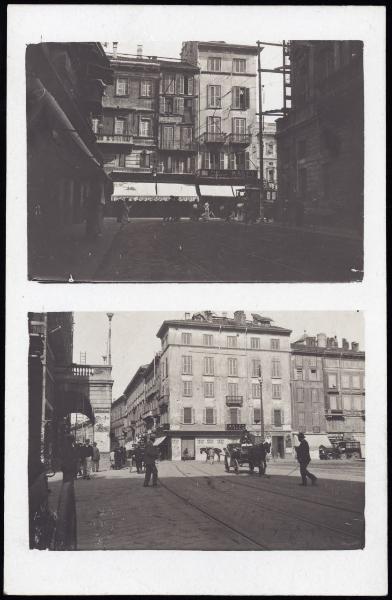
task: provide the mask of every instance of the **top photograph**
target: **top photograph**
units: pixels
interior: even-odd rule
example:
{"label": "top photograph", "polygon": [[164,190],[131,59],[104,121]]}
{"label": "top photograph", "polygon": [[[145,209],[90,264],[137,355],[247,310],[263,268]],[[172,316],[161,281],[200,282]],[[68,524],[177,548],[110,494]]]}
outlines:
{"label": "top photograph", "polygon": [[141,40],[86,42],[44,42],[26,45],[26,91],[28,279],[42,282],[249,283],[355,282],[363,280],[364,183],[364,84],[362,40],[246,40],[240,33],[238,41],[189,41],[178,38],[159,44]]}

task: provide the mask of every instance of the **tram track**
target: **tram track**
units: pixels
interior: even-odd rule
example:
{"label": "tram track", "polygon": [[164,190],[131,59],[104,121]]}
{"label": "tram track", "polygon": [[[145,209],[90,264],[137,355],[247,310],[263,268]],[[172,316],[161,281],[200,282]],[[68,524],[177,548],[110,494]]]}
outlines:
{"label": "tram track", "polygon": [[[243,538],[261,550],[272,550],[272,548],[260,543],[243,532],[215,516],[206,510],[195,504],[190,500],[172,489],[165,483],[164,484],[160,478],[160,486],[173,495],[184,502],[188,506],[192,507],[214,522],[218,524],[226,529],[231,531]],[[189,477],[185,474],[182,474],[187,477]]]}
{"label": "tram track", "polygon": [[[296,522],[300,521],[309,526],[313,527],[322,528],[340,536],[357,540],[362,542],[364,535],[341,530],[326,524],[293,514],[287,511],[268,505],[263,502],[262,506],[267,510],[276,514],[278,514]],[[246,487],[257,491],[264,492],[264,489],[257,488],[253,486],[245,484],[241,484],[231,479],[231,483],[238,487]],[[197,470],[207,479],[214,479],[204,471],[197,467],[192,466]],[[176,469],[184,476],[191,479],[191,477],[180,469],[177,464],[175,465]],[[252,501],[252,505],[257,506],[261,505],[257,503]],[[297,497],[293,497],[297,500],[301,501],[304,499]],[[313,502],[313,504],[318,504],[323,505],[322,503]],[[335,508],[332,504],[328,506]],[[274,492],[278,495],[283,495],[276,492]],[[286,495],[287,497],[291,497],[290,495]]]}

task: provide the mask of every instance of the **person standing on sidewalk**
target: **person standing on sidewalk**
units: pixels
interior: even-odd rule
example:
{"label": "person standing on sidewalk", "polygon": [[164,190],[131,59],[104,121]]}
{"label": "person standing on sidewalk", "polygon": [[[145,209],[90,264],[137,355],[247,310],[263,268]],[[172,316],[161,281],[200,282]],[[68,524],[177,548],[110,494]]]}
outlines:
{"label": "person standing on sidewalk", "polygon": [[311,460],[310,455],[308,442],[306,441],[303,433],[298,433],[298,439],[300,442],[299,446],[296,449],[297,459],[300,465],[300,470],[302,481],[300,485],[307,486],[307,476],[311,481],[312,485],[315,485],[317,480],[316,476],[310,473],[307,469],[307,467]]}
{"label": "person standing on sidewalk", "polygon": [[91,445],[90,444],[90,440],[86,440],[85,445],[83,448],[83,479],[90,479],[91,467],[91,460],[93,453],[93,449]]}
{"label": "person standing on sidewalk", "polygon": [[92,451],[92,471],[95,472],[99,472],[99,471],[100,451],[99,450],[96,443],[94,441]]}
{"label": "person standing on sidewalk", "polygon": [[156,466],[155,461],[158,457],[157,447],[156,449],[150,440],[146,444],[144,455],[144,461],[146,472],[145,471],[144,487],[148,487],[150,479],[152,473],[153,480],[152,487],[157,487],[158,470]]}
{"label": "person standing on sidewalk", "polygon": [[215,452],[214,451],[214,447],[213,449],[212,447],[208,449],[208,454],[209,462],[211,465],[214,464],[214,456]]}

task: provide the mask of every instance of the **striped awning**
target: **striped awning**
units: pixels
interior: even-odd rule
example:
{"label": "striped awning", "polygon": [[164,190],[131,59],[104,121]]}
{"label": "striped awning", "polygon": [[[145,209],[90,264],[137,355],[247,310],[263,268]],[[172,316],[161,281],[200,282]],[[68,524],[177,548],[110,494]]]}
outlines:
{"label": "striped awning", "polygon": [[195,186],[190,184],[170,183],[157,183],[158,195],[161,200],[169,200],[174,197],[180,201],[193,201],[198,198]]}
{"label": "striped awning", "polygon": [[200,192],[202,197],[207,197],[205,196],[212,197],[210,196],[219,197],[233,197],[234,195],[233,191],[232,186],[224,185],[200,185]]}

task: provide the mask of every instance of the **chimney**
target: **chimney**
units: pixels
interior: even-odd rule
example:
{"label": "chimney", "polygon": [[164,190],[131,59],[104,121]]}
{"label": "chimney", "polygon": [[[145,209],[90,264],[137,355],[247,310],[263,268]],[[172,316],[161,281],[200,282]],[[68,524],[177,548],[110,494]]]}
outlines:
{"label": "chimney", "polygon": [[327,339],[326,334],[322,333],[318,333],[317,336],[317,346],[323,348],[325,348],[327,344]]}
{"label": "chimney", "polygon": [[343,338],[342,341],[342,348],[345,350],[349,350],[349,344],[346,338]]}
{"label": "chimney", "polygon": [[357,352],[359,350],[359,346],[358,342],[353,342],[352,341],[351,346],[352,351]]}
{"label": "chimney", "polygon": [[143,46],[140,44],[138,44],[137,47],[137,56],[138,58],[142,58],[143,54]]}
{"label": "chimney", "polygon": [[334,338],[329,338],[328,336],[327,341],[327,347],[329,348],[333,347]]}
{"label": "chimney", "polygon": [[117,54],[118,42],[114,42],[112,43],[113,49],[113,58],[117,58]]}
{"label": "chimney", "polygon": [[246,316],[245,312],[241,310],[238,310],[234,312],[234,319],[238,324],[245,325],[246,321]]}
{"label": "chimney", "polygon": [[314,347],[316,344],[316,338],[311,336],[307,336],[306,339],[306,346],[310,347]]}

